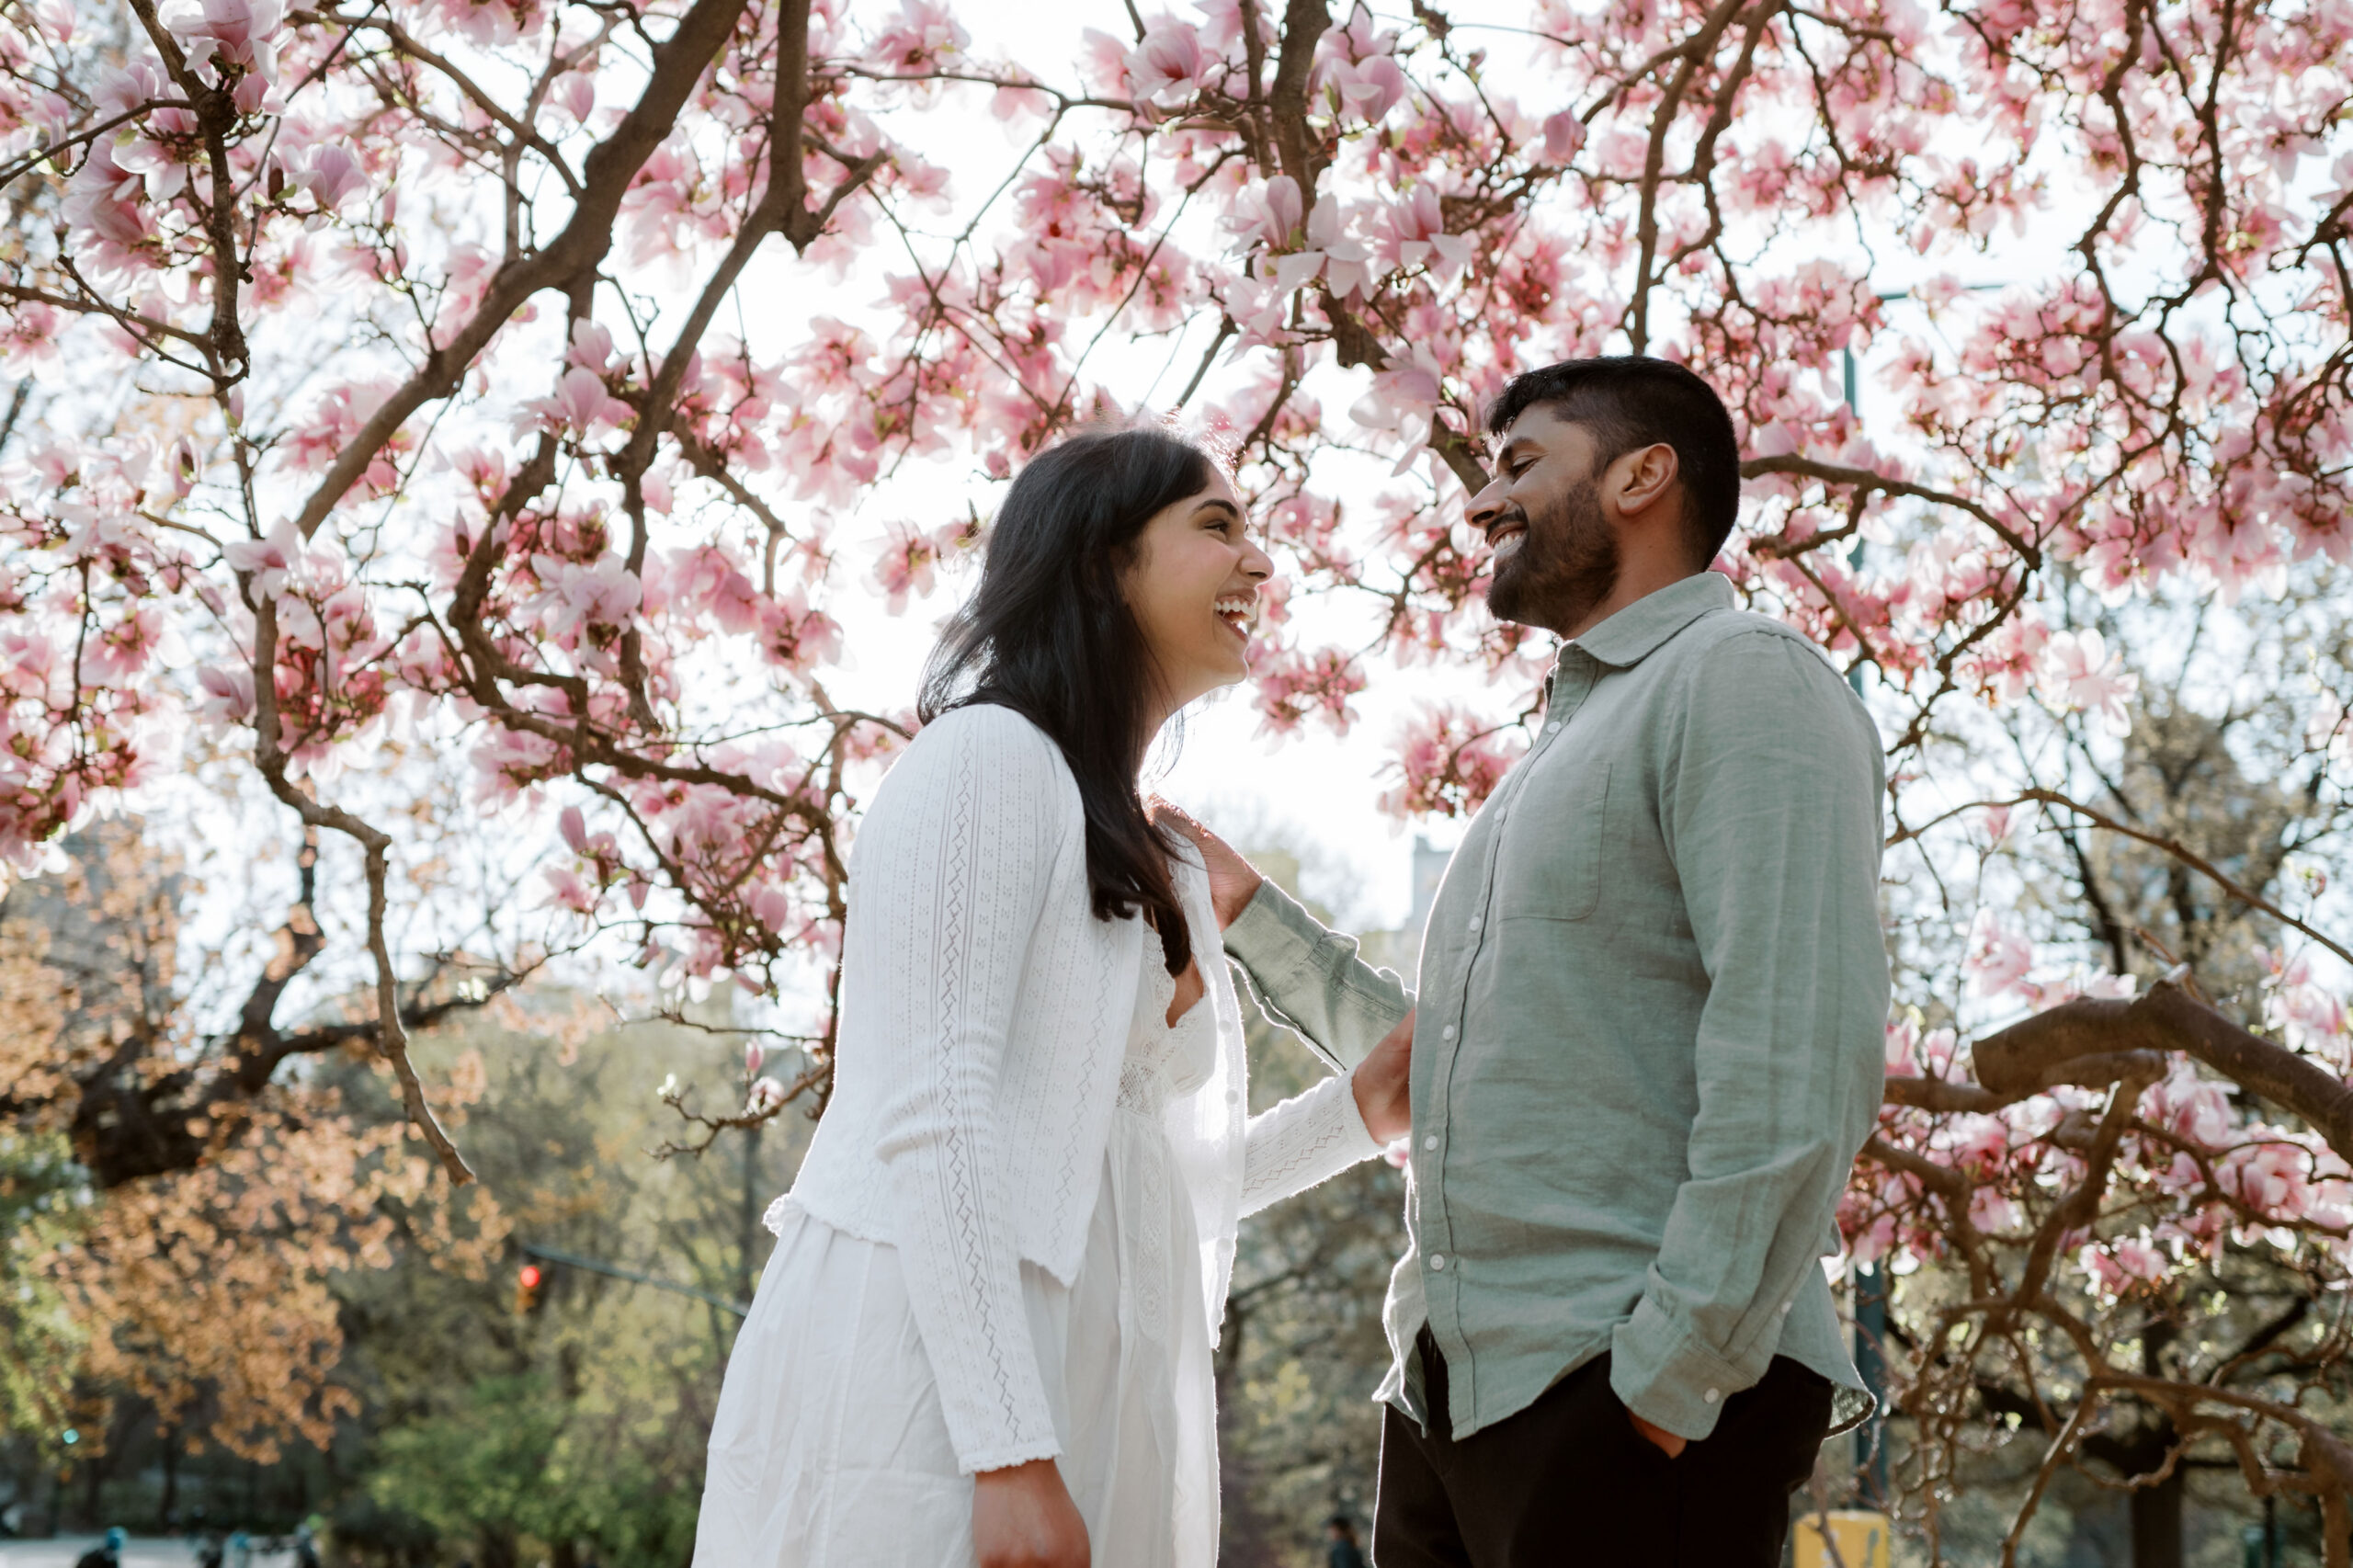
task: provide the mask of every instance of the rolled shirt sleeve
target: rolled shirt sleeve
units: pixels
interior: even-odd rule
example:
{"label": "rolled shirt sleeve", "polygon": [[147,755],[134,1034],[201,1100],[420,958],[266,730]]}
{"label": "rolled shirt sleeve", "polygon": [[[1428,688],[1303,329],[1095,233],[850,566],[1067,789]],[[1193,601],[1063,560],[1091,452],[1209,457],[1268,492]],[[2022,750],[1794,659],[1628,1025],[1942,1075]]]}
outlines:
{"label": "rolled shirt sleeve", "polygon": [[1709,984],[1696,1045],[1697,1108],[1683,1180],[1639,1302],[1612,1335],[1611,1387],[1632,1412],[1668,1432],[1697,1441],[1711,1433],[1727,1397],[1760,1380],[1779,1342],[1783,1316],[1819,1258],[1854,1157],[1873,1124],[1881,1089],[1888,973],[1877,902],[1883,754],[1863,707],[1819,656],[1790,635],[1762,630],[1727,639],[1693,664],[1681,722],[1662,735],[1660,816]]}
{"label": "rolled shirt sleeve", "polygon": [[1258,891],[1224,933],[1225,950],[1240,964],[1261,1009],[1270,1020],[1299,1034],[1336,1070],[1351,1070],[1414,1007],[1414,996],[1395,972],[1364,962],[1356,938],[1329,930],[1271,881],[1262,881]]}

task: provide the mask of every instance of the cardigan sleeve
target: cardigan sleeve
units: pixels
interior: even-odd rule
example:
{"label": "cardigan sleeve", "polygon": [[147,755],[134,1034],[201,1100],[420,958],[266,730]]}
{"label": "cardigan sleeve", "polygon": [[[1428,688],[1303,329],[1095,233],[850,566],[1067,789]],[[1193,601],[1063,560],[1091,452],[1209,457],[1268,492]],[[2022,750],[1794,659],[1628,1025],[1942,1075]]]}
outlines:
{"label": "cardigan sleeve", "polygon": [[864,991],[893,1021],[872,1035],[895,1060],[883,1063],[895,1087],[890,1133],[877,1151],[892,1176],[903,1225],[899,1257],[911,1306],[938,1383],[949,1433],[962,1470],[976,1473],[1061,1452],[1024,1306],[999,1096],[1025,953],[1041,917],[1065,824],[1057,810],[1067,791],[1048,737],[1008,710],[978,706],[950,711],[920,734],[879,790],[856,845],[861,891],[884,896],[852,906],[850,919],[881,924],[862,951],[884,960],[888,973],[864,978]]}
{"label": "cardigan sleeve", "polygon": [[1250,1119],[1246,1128],[1244,1178],[1240,1210],[1245,1217],[1315,1186],[1347,1168],[1384,1151],[1384,1145],[1375,1141],[1365,1124],[1353,1095],[1352,1074],[1335,1074]]}

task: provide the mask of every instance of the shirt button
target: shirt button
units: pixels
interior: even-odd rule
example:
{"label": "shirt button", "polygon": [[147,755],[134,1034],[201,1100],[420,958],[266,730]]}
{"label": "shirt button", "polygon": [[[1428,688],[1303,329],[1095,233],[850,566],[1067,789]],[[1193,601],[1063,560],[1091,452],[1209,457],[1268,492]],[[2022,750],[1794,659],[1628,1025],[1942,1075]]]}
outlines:
{"label": "shirt button", "polygon": [[1711,1387],[1704,1391],[1703,1399],[1705,1403],[1711,1405],[1717,1403],[1721,1396],[1719,1389]]}
{"label": "shirt button", "polygon": [[1483,921],[1483,916],[1473,915],[1468,922],[1468,929],[1473,933],[1477,932],[1481,927]]}
{"label": "shirt button", "polygon": [[1446,1266],[1446,1257],[1441,1254],[1433,1254],[1428,1260],[1428,1266],[1432,1271],[1443,1271]]}
{"label": "shirt button", "polygon": [[1441,1032],[1441,1039],[1449,1042],[1456,1038],[1457,1030],[1455,1026],[1449,1024],[1444,1027]]}
{"label": "shirt button", "polygon": [[1793,1306],[1793,1301],[1784,1301],[1778,1309],[1780,1313],[1785,1314],[1791,1311]]}
{"label": "shirt button", "polygon": [[1424,1149],[1435,1151],[1438,1147],[1439,1141],[1438,1135],[1432,1134],[1425,1137],[1423,1143]]}

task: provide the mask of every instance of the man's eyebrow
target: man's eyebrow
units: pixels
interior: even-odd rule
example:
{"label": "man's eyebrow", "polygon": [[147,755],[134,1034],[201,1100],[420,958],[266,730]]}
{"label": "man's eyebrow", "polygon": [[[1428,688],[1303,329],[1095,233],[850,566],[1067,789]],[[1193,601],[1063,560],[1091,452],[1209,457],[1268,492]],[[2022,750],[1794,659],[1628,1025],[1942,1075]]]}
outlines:
{"label": "man's eyebrow", "polygon": [[1507,466],[1514,458],[1539,444],[1530,437],[1524,436],[1515,436],[1506,441],[1497,452],[1495,460],[1498,467]]}

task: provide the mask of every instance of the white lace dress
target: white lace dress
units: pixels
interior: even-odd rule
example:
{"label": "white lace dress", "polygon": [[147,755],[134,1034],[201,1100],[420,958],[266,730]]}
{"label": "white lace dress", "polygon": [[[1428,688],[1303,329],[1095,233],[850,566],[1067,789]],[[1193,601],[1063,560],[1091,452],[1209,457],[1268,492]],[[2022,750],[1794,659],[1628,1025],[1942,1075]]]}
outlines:
{"label": "white lace dress", "polygon": [[[732,1356],[716,1415],[694,1562],[698,1568],[972,1568],[972,1476],[960,1472],[930,1364],[909,1303],[895,1247],[836,1232],[785,1198],[768,1211],[778,1242]],[[1208,1082],[1218,1049],[1206,997],[1171,1027],[1165,1018],[1175,990],[1154,944],[1144,965],[1082,1265],[1068,1289],[1033,1263],[1021,1265],[1024,1305],[1062,1451],[1056,1463],[1087,1525],[1094,1562],[1108,1568],[1210,1568],[1217,1554],[1219,1499],[1211,1351],[1193,1206],[1176,1174],[1165,1117],[1170,1102]],[[1335,1076],[1248,1123],[1242,1210],[1264,1208],[1380,1151],[1361,1122],[1347,1077]]]}

